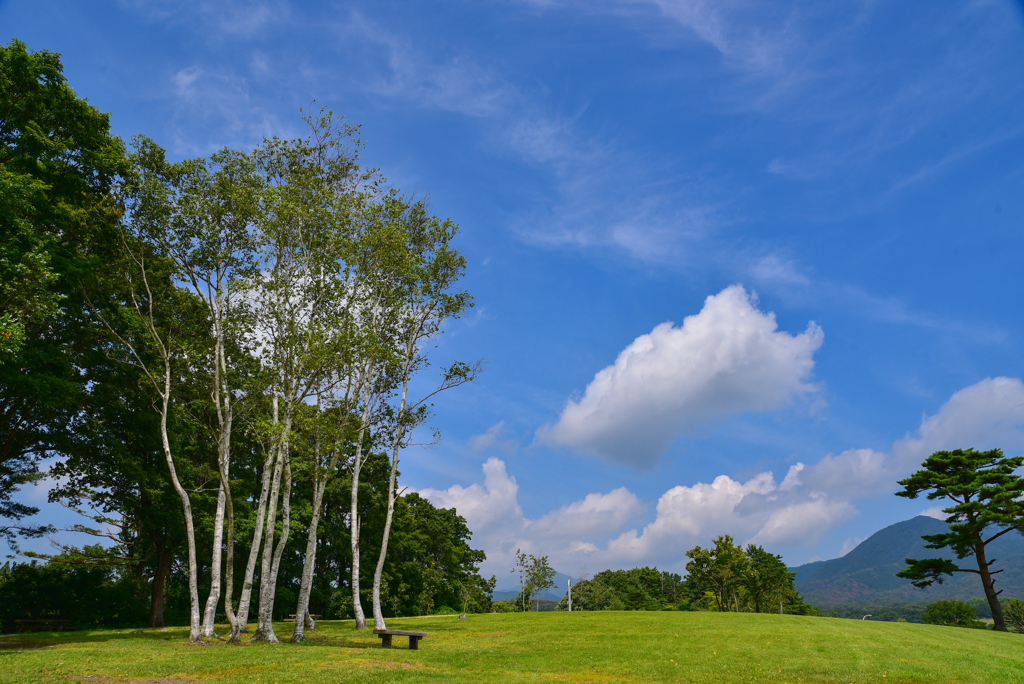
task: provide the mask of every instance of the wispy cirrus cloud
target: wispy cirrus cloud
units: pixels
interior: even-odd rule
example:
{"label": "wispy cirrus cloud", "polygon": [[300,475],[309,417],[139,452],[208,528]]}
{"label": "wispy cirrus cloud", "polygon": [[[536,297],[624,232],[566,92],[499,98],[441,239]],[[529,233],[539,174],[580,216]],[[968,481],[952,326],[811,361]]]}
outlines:
{"label": "wispy cirrus cloud", "polygon": [[551,183],[530,203],[534,208],[510,218],[510,227],[523,242],[550,248],[622,250],[640,261],[667,262],[680,258],[689,248],[704,241],[719,225],[718,204],[697,196],[707,194],[702,182],[659,167],[647,156],[622,148],[608,132],[590,133],[579,122],[588,109],[585,101],[568,113],[551,107],[547,90],[532,91],[517,84],[513,76],[479,61],[472,53],[447,52],[439,55],[355,12],[339,29],[341,35],[364,41],[384,51],[384,67],[363,78],[360,87],[375,98],[417,108],[456,113],[483,123],[486,142],[496,154],[513,156],[547,176]]}
{"label": "wispy cirrus cloud", "polygon": [[289,2],[267,2],[263,0],[220,0],[216,2],[201,0],[182,1],[172,0],[118,0],[118,4],[124,9],[142,16],[151,21],[200,24],[213,31],[212,38],[231,36],[252,37],[266,30],[278,30],[293,17]]}
{"label": "wispy cirrus cloud", "polygon": [[[250,77],[229,68],[210,70],[199,65],[191,65],[168,74],[167,79],[172,87],[168,91],[173,94],[169,105],[173,112],[168,124],[172,140],[171,150],[181,155],[204,155],[225,146],[246,149],[254,148],[266,137],[274,136],[291,137],[301,134],[295,125],[283,123],[274,112],[256,103],[251,93]],[[191,134],[199,121],[218,121],[217,135],[211,139],[201,139]]]}

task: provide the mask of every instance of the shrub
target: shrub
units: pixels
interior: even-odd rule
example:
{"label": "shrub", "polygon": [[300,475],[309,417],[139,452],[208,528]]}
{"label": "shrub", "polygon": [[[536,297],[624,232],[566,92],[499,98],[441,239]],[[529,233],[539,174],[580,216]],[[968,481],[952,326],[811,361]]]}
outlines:
{"label": "shrub", "polygon": [[924,618],[925,624],[974,628],[985,628],[985,624],[977,619],[977,614],[971,605],[962,601],[954,600],[938,601],[925,607]]}
{"label": "shrub", "polygon": [[1008,628],[1017,633],[1024,633],[1024,602],[1017,599],[1008,599],[1003,605],[1005,619]]}
{"label": "shrub", "polygon": [[522,606],[516,602],[507,600],[502,601],[498,601],[492,602],[491,606],[493,612],[500,613],[522,612]]}
{"label": "shrub", "polygon": [[13,631],[18,619],[56,618],[69,620],[74,628],[84,628],[98,626],[140,626],[145,624],[148,613],[146,602],[139,600],[140,591],[130,577],[120,575],[112,569],[92,566],[68,566],[56,564],[44,565],[34,562],[12,566],[0,587],[0,625],[7,632]]}

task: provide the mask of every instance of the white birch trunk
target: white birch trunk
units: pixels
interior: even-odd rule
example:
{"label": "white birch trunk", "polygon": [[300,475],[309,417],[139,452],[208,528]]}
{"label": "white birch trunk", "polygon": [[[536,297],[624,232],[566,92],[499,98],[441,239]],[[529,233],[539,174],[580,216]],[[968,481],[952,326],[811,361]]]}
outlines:
{"label": "white birch trunk", "polygon": [[212,548],[211,573],[211,587],[205,607],[202,629],[202,638],[207,639],[217,638],[214,628],[217,607],[221,596],[221,588],[223,548],[223,540],[225,509],[225,495],[223,482],[219,487],[214,524],[214,530]]}
{"label": "white birch trunk", "polygon": [[224,609],[231,633],[235,635],[237,620],[233,606],[234,594],[234,524],[235,520],[229,474],[231,439],[233,420],[233,398],[227,385],[227,368],[223,340],[223,327],[221,327],[218,355],[220,369],[223,381],[218,383],[218,394],[223,397],[223,404],[218,401],[218,417],[221,428],[221,438],[219,446],[219,471],[222,487],[225,493],[226,537],[224,595]]}
{"label": "white birch trunk", "polygon": [[[288,437],[291,425],[291,404],[286,400],[283,427],[278,438],[280,442],[265,527],[257,628],[253,637],[254,641],[278,642],[272,623],[277,574],[280,562],[288,537],[290,518],[290,504],[291,474]],[[276,522],[276,515],[279,492],[281,501],[282,515],[282,533],[275,547],[274,541]],[[284,487],[280,488],[283,473]]]}
{"label": "white birch trunk", "polygon": [[407,402],[409,380],[412,355],[415,351],[415,334],[412,339],[407,341],[401,398],[395,428],[388,488],[388,504],[380,552],[374,574],[372,592],[372,608],[374,620],[374,629],[382,630],[386,628],[380,600],[380,587],[383,569],[387,553],[390,531],[394,513],[398,457],[404,435],[404,421]]}
{"label": "white birch trunk", "polygon": [[326,481],[316,483],[314,497],[312,518],[307,536],[307,542],[297,604],[295,623],[292,640],[298,642],[303,640],[308,616],[308,608],[315,565],[317,538],[317,531],[323,494],[326,485]]}
{"label": "white birch trunk", "polygon": [[[272,559],[273,553],[277,511],[284,457],[283,453],[283,445],[279,442],[274,450],[276,455],[271,490],[268,500],[266,518],[264,526],[264,539],[262,552],[261,573],[261,581],[259,595],[257,619],[257,627],[252,638],[253,641],[267,640],[273,642],[277,641],[271,622],[267,616],[272,614],[272,607],[273,591],[270,585]],[[270,599],[270,605],[268,610],[266,604],[268,595]]]}
{"label": "white birch trunk", "polygon": [[366,385],[364,393],[364,402],[352,470],[352,482],[350,520],[350,535],[352,559],[351,574],[351,585],[353,600],[353,611],[355,619],[356,629],[361,630],[366,629],[366,619],[361,605],[360,592],[360,523],[358,513],[358,491],[359,479],[362,463],[362,451],[365,432],[369,418],[369,400],[371,372],[368,372]]}
{"label": "white birch trunk", "polygon": [[[210,298],[214,327],[214,359],[213,398],[217,410],[218,426],[218,471],[220,482],[216,512],[211,567],[211,588],[205,611],[203,630],[203,638],[216,638],[215,627],[216,609],[221,593],[222,576],[226,575],[224,597],[225,614],[234,634],[233,586],[234,558],[234,515],[229,478],[231,434],[233,422],[233,400],[228,383],[228,372],[225,345],[225,318],[229,302],[222,291],[224,276],[223,270],[218,267],[215,294]],[[226,551],[226,567],[223,573],[221,564]],[[226,549],[224,543],[225,525],[227,538]]]}
{"label": "white birch trunk", "polygon": [[316,462],[318,466],[315,483],[312,516],[307,537],[307,544],[297,604],[295,624],[292,640],[298,642],[304,640],[305,629],[315,629],[315,624],[309,616],[308,608],[312,585],[312,581],[315,568],[318,522],[320,518],[323,498],[328,480],[337,466],[339,454],[339,445],[335,447],[330,461],[325,470],[321,471],[319,467],[320,461],[320,444],[318,439],[316,450]]}
{"label": "white birch trunk", "polygon": [[271,594],[267,603],[268,607],[268,625],[272,625],[273,608],[280,563],[289,538],[290,524],[290,501],[292,481],[292,474],[290,462],[290,457],[286,447],[285,451],[286,459],[284,465],[284,484],[282,492],[282,531],[274,552],[270,578]]}
{"label": "white birch trunk", "polygon": [[190,499],[187,492],[182,486],[177,476],[170,445],[167,427],[171,379],[169,362],[165,361],[165,373],[161,412],[161,435],[163,447],[173,485],[181,500],[186,529],[186,539],[188,548],[190,611],[190,642],[195,643],[202,641],[200,604],[197,581],[198,577],[198,567],[196,553],[195,534]]}
{"label": "white birch trunk", "polygon": [[[256,518],[252,542],[244,576],[237,617],[231,640],[237,644],[240,640],[240,633],[246,630],[251,600],[251,594],[256,564],[259,558],[272,480],[275,471],[278,444],[276,439],[264,461],[260,497],[258,501]],[[278,399],[275,393],[272,399],[272,419],[276,425],[278,417]]]}

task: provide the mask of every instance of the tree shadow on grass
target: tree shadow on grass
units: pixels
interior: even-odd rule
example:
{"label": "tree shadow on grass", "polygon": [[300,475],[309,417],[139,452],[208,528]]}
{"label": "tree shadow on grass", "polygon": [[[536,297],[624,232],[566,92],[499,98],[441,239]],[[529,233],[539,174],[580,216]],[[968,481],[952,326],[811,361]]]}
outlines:
{"label": "tree shadow on grass", "polygon": [[[140,629],[130,631],[120,630],[88,630],[61,632],[39,632],[0,636],[0,657],[6,654],[74,644],[125,641],[170,642],[187,644],[188,629],[180,627]],[[336,633],[333,629],[326,633],[308,632],[303,644],[293,644],[283,637],[280,644],[255,644],[248,642],[244,636],[241,644],[232,644],[223,639],[210,639],[194,646],[201,648],[205,646],[242,647],[247,648],[265,646],[317,648],[321,647],[365,650],[382,648],[378,640],[369,641],[365,638],[368,632]]]}

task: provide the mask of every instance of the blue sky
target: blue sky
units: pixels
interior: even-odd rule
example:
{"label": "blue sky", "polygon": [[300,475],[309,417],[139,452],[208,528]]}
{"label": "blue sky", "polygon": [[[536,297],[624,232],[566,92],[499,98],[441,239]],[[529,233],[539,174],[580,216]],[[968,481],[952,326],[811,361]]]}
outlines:
{"label": "blue sky", "polygon": [[465,515],[489,558],[485,572],[506,572],[516,547],[547,556],[566,573],[649,564],[680,571],[688,548],[724,533],[761,543],[793,564],[837,556],[876,530],[929,508],[891,496],[896,484],[933,450],[964,447],[1024,450],[1024,329],[1020,265],[1024,249],[1024,10],[1017,2],[666,0],[541,0],[308,3],[0,0],[0,38],[62,53],[71,85],[111,118],[117,135],[148,134],[177,158],[207,154],[223,146],[251,148],[266,135],[301,135],[300,109],[315,100],[362,126],[366,159],[401,189],[429,195],[435,212],[459,222],[475,310],[449,327],[436,358],[487,359],[481,382],[438,399],[434,423],[445,436],[441,447],[405,454],[402,483]]}

